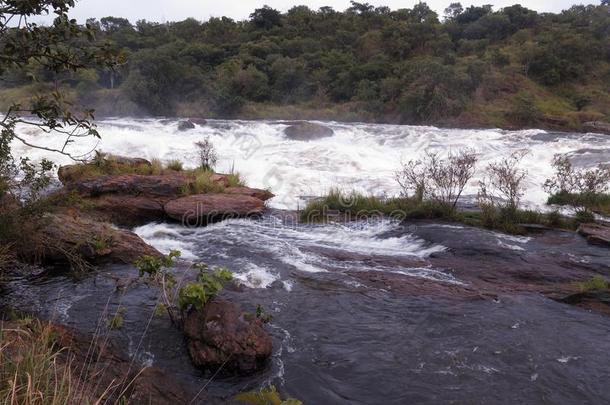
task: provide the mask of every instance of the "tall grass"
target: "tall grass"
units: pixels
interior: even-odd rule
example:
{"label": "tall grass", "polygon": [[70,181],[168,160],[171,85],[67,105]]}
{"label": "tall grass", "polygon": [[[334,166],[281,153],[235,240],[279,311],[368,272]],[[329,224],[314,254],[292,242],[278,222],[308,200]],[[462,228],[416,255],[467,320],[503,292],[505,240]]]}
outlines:
{"label": "tall grass", "polygon": [[347,192],[341,190],[333,187],[325,197],[310,201],[300,214],[302,222],[318,222],[336,214],[342,214],[345,218],[354,219],[372,216],[390,216],[401,219],[405,218],[406,214],[416,208],[417,204],[414,199],[405,198],[397,199],[398,198],[384,199],[373,196],[368,196],[355,191]]}
{"label": "tall grass", "polygon": [[[57,341],[58,336],[51,326],[36,320],[22,320],[22,328],[8,329],[3,324],[0,330],[0,401],[5,404],[44,405],[56,405],[73,404],[72,397],[74,393],[75,382],[70,361],[65,362],[60,359],[62,351]],[[89,399],[83,403],[96,403]]]}

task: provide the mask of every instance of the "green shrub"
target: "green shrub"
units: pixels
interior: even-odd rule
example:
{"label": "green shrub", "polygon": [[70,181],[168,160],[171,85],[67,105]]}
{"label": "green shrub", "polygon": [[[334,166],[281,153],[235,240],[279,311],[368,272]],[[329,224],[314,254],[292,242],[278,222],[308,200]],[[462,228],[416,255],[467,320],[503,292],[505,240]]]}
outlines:
{"label": "green shrub", "polygon": [[[188,283],[182,287],[178,288],[175,278],[168,270],[174,266],[175,261],[180,255],[180,251],[171,251],[169,255],[160,257],[144,256],[135,261],[134,266],[140,271],[140,277],[145,277],[162,288],[162,306],[166,311],[175,325],[182,328],[185,312],[191,309],[201,310],[212,298],[216,296],[233,277],[231,272],[223,268],[210,273],[207,265],[200,263],[193,264],[192,268],[197,269],[199,273],[196,281]],[[160,310],[157,306],[155,314]],[[175,311],[176,305],[179,312]]]}
{"label": "green shrub", "polygon": [[178,305],[181,311],[186,311],[192,308],[198,310],[202,310],[209,300],[216,296],[224,288],[225,284],[231,281],[233,277],[231,272],[226,269],[220,269],[211,274],[207,273],[204,269],[201,269],[197,281],[188,283],[178,291]]}

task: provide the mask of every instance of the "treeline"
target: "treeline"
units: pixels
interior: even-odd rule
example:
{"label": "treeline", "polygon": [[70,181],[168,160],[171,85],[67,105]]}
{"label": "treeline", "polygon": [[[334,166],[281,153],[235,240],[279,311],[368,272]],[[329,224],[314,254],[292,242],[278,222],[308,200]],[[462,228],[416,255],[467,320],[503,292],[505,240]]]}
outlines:
{"label": "treeline", "polygon": [[585,120],[610,120],[610,8],[605,0],[602,5],[575,6],[558,14],[540,13],[518,5],[496,10],[489,6],[463,8],[459,3],[451,4],[441,17],[422,1],[411,9],[394,10],[355,2],[343,13],[326,6],[315,10],[297,5],[284,14],[267,6],[255,10],[245,22],[223,17],[201,22],[194,19],[162,24],[141,20],[134,23],[122,18],[108,17],[87,22],[96,32],[96,38],[121,51],[113,69],[81,71],[77,74],[57,76],[35,65],[5,74],[3,88],[18,87],[39,81],[70,87],[85,102],[102,103],[111,99],[114,107],[126,106],[145,114],[229,117],[245,114],[273,115],[289,104],[305,109],[334,111],[338,116],[350,113],[359,119],[409,123],[515,126],[544,124],[575,127]]}

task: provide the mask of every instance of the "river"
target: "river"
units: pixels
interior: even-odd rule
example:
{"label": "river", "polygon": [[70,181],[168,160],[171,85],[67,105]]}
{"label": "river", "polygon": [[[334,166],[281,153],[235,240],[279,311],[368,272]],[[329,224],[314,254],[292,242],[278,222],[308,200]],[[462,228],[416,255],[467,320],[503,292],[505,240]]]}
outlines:
{"label": "river", "polygon": [[[181,160],[194,167],[197,158],[192,144],[203,136],[210,136],[220,154],[219,171],[238,170],[252,187],[270,188],[278,196],[270,201],[271,211],[259,220],[232,220],[201,228],[184,228],[174,224],[159,223],[140,226],[133,231],[163,252],[179,248],[185,260],[198,260],[231,269],[245,289],[226,293],[250,312],[259,304],[274,317],[269,326],[274,342],[274,355],[267,370],[252,377],[217,378],[205,388],[208,396],[228,398],[238,392],[270,384],[307,404],[400,404],[413,403],[500,404],[504,403],[599,404],[610,403],[610,317],[561,303],[527,288],[532,282],[542,285],[563,272],[595,272],[610,276],[610,255],[607,249],[591,246],[576,234],[556,232],[540,237],[514,237],[466,227],[431,223],[404,224],[388,220],[333,224],[299,225],[287,220],[282,210],[299,208],[302,196],[321,195],[333,185],[387,196],[399,192],[392,176],[401,160],[415,158],[428,149],[442,151],[472,146],[479,154],[481,165],[521,149],[530,151],[522,163],[529,171],[525,204],[541,208],[546,200],[541,184],[551,175],[549,163],[555,153],[569,153],[579,167],[610,162],[610,136],[539,131],[464,130],[382,125],[327,123],[336,133],[333,137],[309,142],[289,141],[283,135],[283,122],[212,121],[189,132],[178,132],[175,121],[113,119],[100,122],[101,151],[131,156]],[[139,283],[119,292],[116,279],[137,277],[131,266],[110,266],[78,279],[68,275],[14,279],[8,284],[5,301],[90,333],[120,306],[126,307],[124,328],[107,333],[140,365],[154,364],[172,373],[196,392],[209,378],[192,367],[181,338],[166,318],[153,316],[158,294]],[[30,132],[29,136],[51,145],[56,141]],[[85,153],[95,145],[75,145],[75,151]],[[476,178],[469,186],[469,193],[476,189]]]}

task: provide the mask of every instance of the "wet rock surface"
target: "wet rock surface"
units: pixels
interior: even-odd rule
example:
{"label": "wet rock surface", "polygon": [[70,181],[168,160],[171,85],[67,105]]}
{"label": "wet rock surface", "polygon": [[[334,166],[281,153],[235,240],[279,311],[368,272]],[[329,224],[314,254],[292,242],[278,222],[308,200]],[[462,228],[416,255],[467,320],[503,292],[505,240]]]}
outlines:
{"label": "wet rock surface", "polygon": [[207,304],[202,311],[191,311],[185,321],[184,330],[191,359],[196,367],[215,372],[219,370],[229,373],[246,374],[252,374],[264,368],[272,352],[272,341],[261,320],[250,314],[243,313],[238,304],[220,299],[215,299]]}

